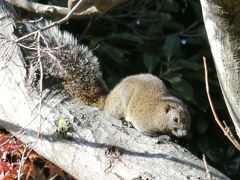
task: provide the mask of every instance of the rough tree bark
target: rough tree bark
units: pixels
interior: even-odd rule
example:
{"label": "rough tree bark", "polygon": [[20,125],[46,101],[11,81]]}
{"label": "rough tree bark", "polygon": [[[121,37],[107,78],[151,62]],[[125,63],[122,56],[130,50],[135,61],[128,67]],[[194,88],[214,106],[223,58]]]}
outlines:
{"label": "rough tree bark", "polygon": [[[15,6],[26,10],[32,12],[36,13],[40,15],[56,17],[58,18],[66,16],[69,13],[70,9],[80,0],[68,0],[68,4],[69,8],[65,7],[61,7],[52,5],[47,5],[27,0],[4,0],[7,2]],[[75,12],[71,17],[71,18],[76,19],[80,19],[93,17],[102,14],[107,11],[121,3],[125,1],[126,0],[81,0],[82,2],[80,7]]]}
{"label": "rough tree bark", "polygon": [[240,73],[240,37],[239,33],[240,29],[240,4],[239,0],[201,0],[203,15],[206,29],[210,45],[213,56],[216,69],[221,88],[224,98],[226,104],[231,117],[235,126],[238,137],[240,138]]}
{"label": "rough tree bark", "polygon": [[[0,64],[7,62],[6,67],[0,71],[0,125],[8,130],[25,143],[33,146],[34,150],[47,159],[56,164],[75,177],[79,179],[164,179],[206,179],[205,168],[203,162],[193,155],[186,149],[172,142],[162,143],[158,143],[158,139],[145,136],[133,129],[122,126],[121,122],[96,109],[84,105],[76,101],[71,99],[61,91],[45,89],[43,92],[43,99],[41,111],[41,121],[39,117],[39,97],[30,92],[24,83],[26,74],[26,70],[24,66],[24,59],[18,46],[9,40],[14,38],[13,32],[15,24],[11,16],[15,11],[6,10],[6,5],[3,0],[0,0],[0,31],[1,35],[0,44]],[[73,131],[70,135],[73,138],[61,138],[56,131],[56,121],[62,118],[70,121]],[[212,176],[217,179],[229,179],[213,168],[209,167]],[[37,139],[39,131],[42,135]]]}

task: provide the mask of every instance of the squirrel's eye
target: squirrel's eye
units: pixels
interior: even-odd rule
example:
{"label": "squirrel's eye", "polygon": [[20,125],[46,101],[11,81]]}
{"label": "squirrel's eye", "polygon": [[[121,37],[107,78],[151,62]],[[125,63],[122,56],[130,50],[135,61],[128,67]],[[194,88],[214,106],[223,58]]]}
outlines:
{"label": "squirrel's eye", "polygon": [[177,117],[174,117],[173,120],[175,123],[179,123],[177,122],[179,121]]}

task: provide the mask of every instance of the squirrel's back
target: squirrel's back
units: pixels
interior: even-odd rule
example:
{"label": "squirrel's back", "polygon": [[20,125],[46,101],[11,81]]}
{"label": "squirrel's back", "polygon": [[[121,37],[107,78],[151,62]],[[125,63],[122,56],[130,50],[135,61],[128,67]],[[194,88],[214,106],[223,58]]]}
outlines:
{"label": "squirrel's back", "polygon": [[168,95],[168,91],[166,87],[162,81],[158,78],[157,77],[150,74],[137,74],[139,75],[135,75],[129,76],[125,78],[117,85],[115,87],[109,94],[106,100],[105,105],[105,111],[109,112],[114,116],[120,119],[126,117],[127,108],[129,107],[129,104],[136,104],[138,107],[138,104],[142,104],[142,105],[150,102],[161,98]]}
{"label": "squirrel's back", "polygon": [[[145,73],[146,74],[140,74],[129,76],[123,79],[119,84],[128,84],[128,86],[133,86],[136,92],[137,91],[144,91],[148,92],[145,94],[151,96],[151,93],[154,93],[154,96],[166,96],[169,94],[167,89],[163,82],[158,78],[155,76],[154,75]],[[157,92],[159,93],[156,93]]]}

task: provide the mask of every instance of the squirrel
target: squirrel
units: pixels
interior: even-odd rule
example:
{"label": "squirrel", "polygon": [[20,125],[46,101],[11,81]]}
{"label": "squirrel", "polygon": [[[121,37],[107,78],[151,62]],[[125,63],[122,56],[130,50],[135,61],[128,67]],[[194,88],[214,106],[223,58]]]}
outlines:
{"label": "squirrel", "polygon": [[[170,95],[166,87],[162,81],[155,76],[148,74],[142,74],[129,76],[124,79],[108,94],[108,90],[102,78],[102,75],[97,57],[93,55],[92,51],[86,47],[78,44],[77,40],[70,33],[61,31],[57,25],[51,28],[41,32],[41,57],[43,73],[46,78],[53,77],[58,79],[65,90],[69,93],[71,97],[76,98],[86,104],[100,109],[119,119],[123,118],[130,123],[139,131],[147,135],[153,136],[161,133],[172,134],[179,137],[186,136],[191,124],[190,114],[182,101]],[[35,37],[30,37],[22,43],[26,46],[31,44],[31,48],[21,48],[28,62],[28,67],[35,67],[31,71],[35,71],[36,75],[39,70],[36,48],[32,48],[36,42]],[[19,34],[26,34],[37,30],[51,22],[46,22],[32,24],[28,23],[24,23],[22,32]]]}
{"label": "squirrel", "polygon": [[107,97],[105,104],[104,111],[119,119],[124,119],[132,124],[136,129],[144,134],[151,136],[155,136],[159,134],[172,134],[178,137],[186,136],[190,127],[191,123],[190,115],[186,107],[183,102],[176,98],[170,95],[166,87],[162,81],[154,75],[148,74],[139,74],[126,77],[113,89]]}

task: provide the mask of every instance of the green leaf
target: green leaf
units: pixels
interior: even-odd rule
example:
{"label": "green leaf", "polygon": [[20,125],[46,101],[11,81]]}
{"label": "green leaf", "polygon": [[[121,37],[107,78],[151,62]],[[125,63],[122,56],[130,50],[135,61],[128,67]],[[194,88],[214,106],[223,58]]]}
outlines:
{"label": "green leaf", "polygon": [[224,164],[224,168],[227,170],[228,174],[234,174],[238,172],[239,172],[240,162],[240,157],[235,158],[237,157],[233,158],[232,159],[232,160],[225,163]]}
{"label": "green leaf", "polygon": [[153,73],[152,72],[156,67],[159,63],[160,61],[159,57],[158,56],[154,56],[150,54],[146,54],[145,52],[144,57],[144,64],[147,69],[149,73]]}
{"label": "green leaf", "polygon": [[101,47],[102,51],[115,61],[116,63],[121,64],[122,64],[124,58],[124,54],[123,53],[120,49],[116,48],[115,47],[105,43],[103,43]]}
{"label": "green leaf", "polygon": [[[211,150],[209,146],[208,150],[209,149],[207,153],[206,154],[208,158],[212,161],[216,163],[219,163],[220,162],[223,155],[223,153],[222,149],[217,149],[214,147],[212,147],[211,146]],[[208,141],[208,137],[206,135],[205,138],[207,139],[204,139]]]}
{"label": "green leaf", "polygon": [[175,63],[170,67],[172,68],[176,68],[187,69],[191,70],[198,71],[202,68],[202,65],[198,63],[194,62],[191,62],[187,60],[183,59],[180,59],[175,62],[177,63]]}
{"label": "green leaf", "polygon": [[179,49],[180,45],[180,38],[178,36],[174,35],[170,36],[169,35],[165,42],[164,45],[164,51],[165,55],[167,58],[168,62],[170,62],[171,58],[176,54]]}
{"label": "green leaf", "polygon": [[207,120],[208,119],[203,116],[204,115],[198,114],[200,115],[196,116],[195,121],[195,125],[197,130],[202,134],[206,133],[207,129],[208,129],[209,123]]}
{"label": "green leaf", "polygon": [[115,38],[126,41],[129,41],[140,44],[144,44],[144,42],[140,37],[133,34],[128,33],[124,32],[125,33],[115,33],[111,34],[111,38]]}
{"label": "green leaf", "polygon": [[167,0],[167,2],[166,0],[164,6],[165,10],[175,13],[179,12],[179,4],[176,2],[171,0]]}
{"label": "green leaf", "polygon": [[193,91],[194,93],[192,85],[187,81],[182,79],[182,78],[178,76],[175,76],[170,78],[169,77],[164,79],[166,79],[170,82],[174,90],[175,89],[177,91],[176,94],[186,100],[194,102]]}
{"label": "green leaf", "polygon": [[226,152],[226,156],[229,158],[233,157],[233,156],[236,152],[236,148],[234,146],[230,146]]}
{"label": "green leaf", "polygon": [[168,23],[162,24],[163,27],[171,31],[178,32],[183,31],[185,29],[183,25],[175,22],[170,22]]}
{"label": "green leaf", "polygon": [[206,153],[208,151],[209,147],[209,140],[206,135],[203,134],[203,135],[198,136],[197,147],[198,145],[198,147],[202,153]]}
{"label": "green leaf", "polygon": [[189,1],[189,3],[191,6],[193,10],[193,11],[198,19],[202,17],[201,9],[201,5],[197,2],[193,1]]}
{"label": "green leaf", "polygon": [[175,76],[171,77],[166,77],[164,78],[172,84],[178,83],[182,81],[182,78],[179,76]]}
{"label": "green leaf", "polygon": [[159,19],[161,22],[166,23],[170,22],[172,18],[171,14],[163,12],[159,13],[158,12]]}

